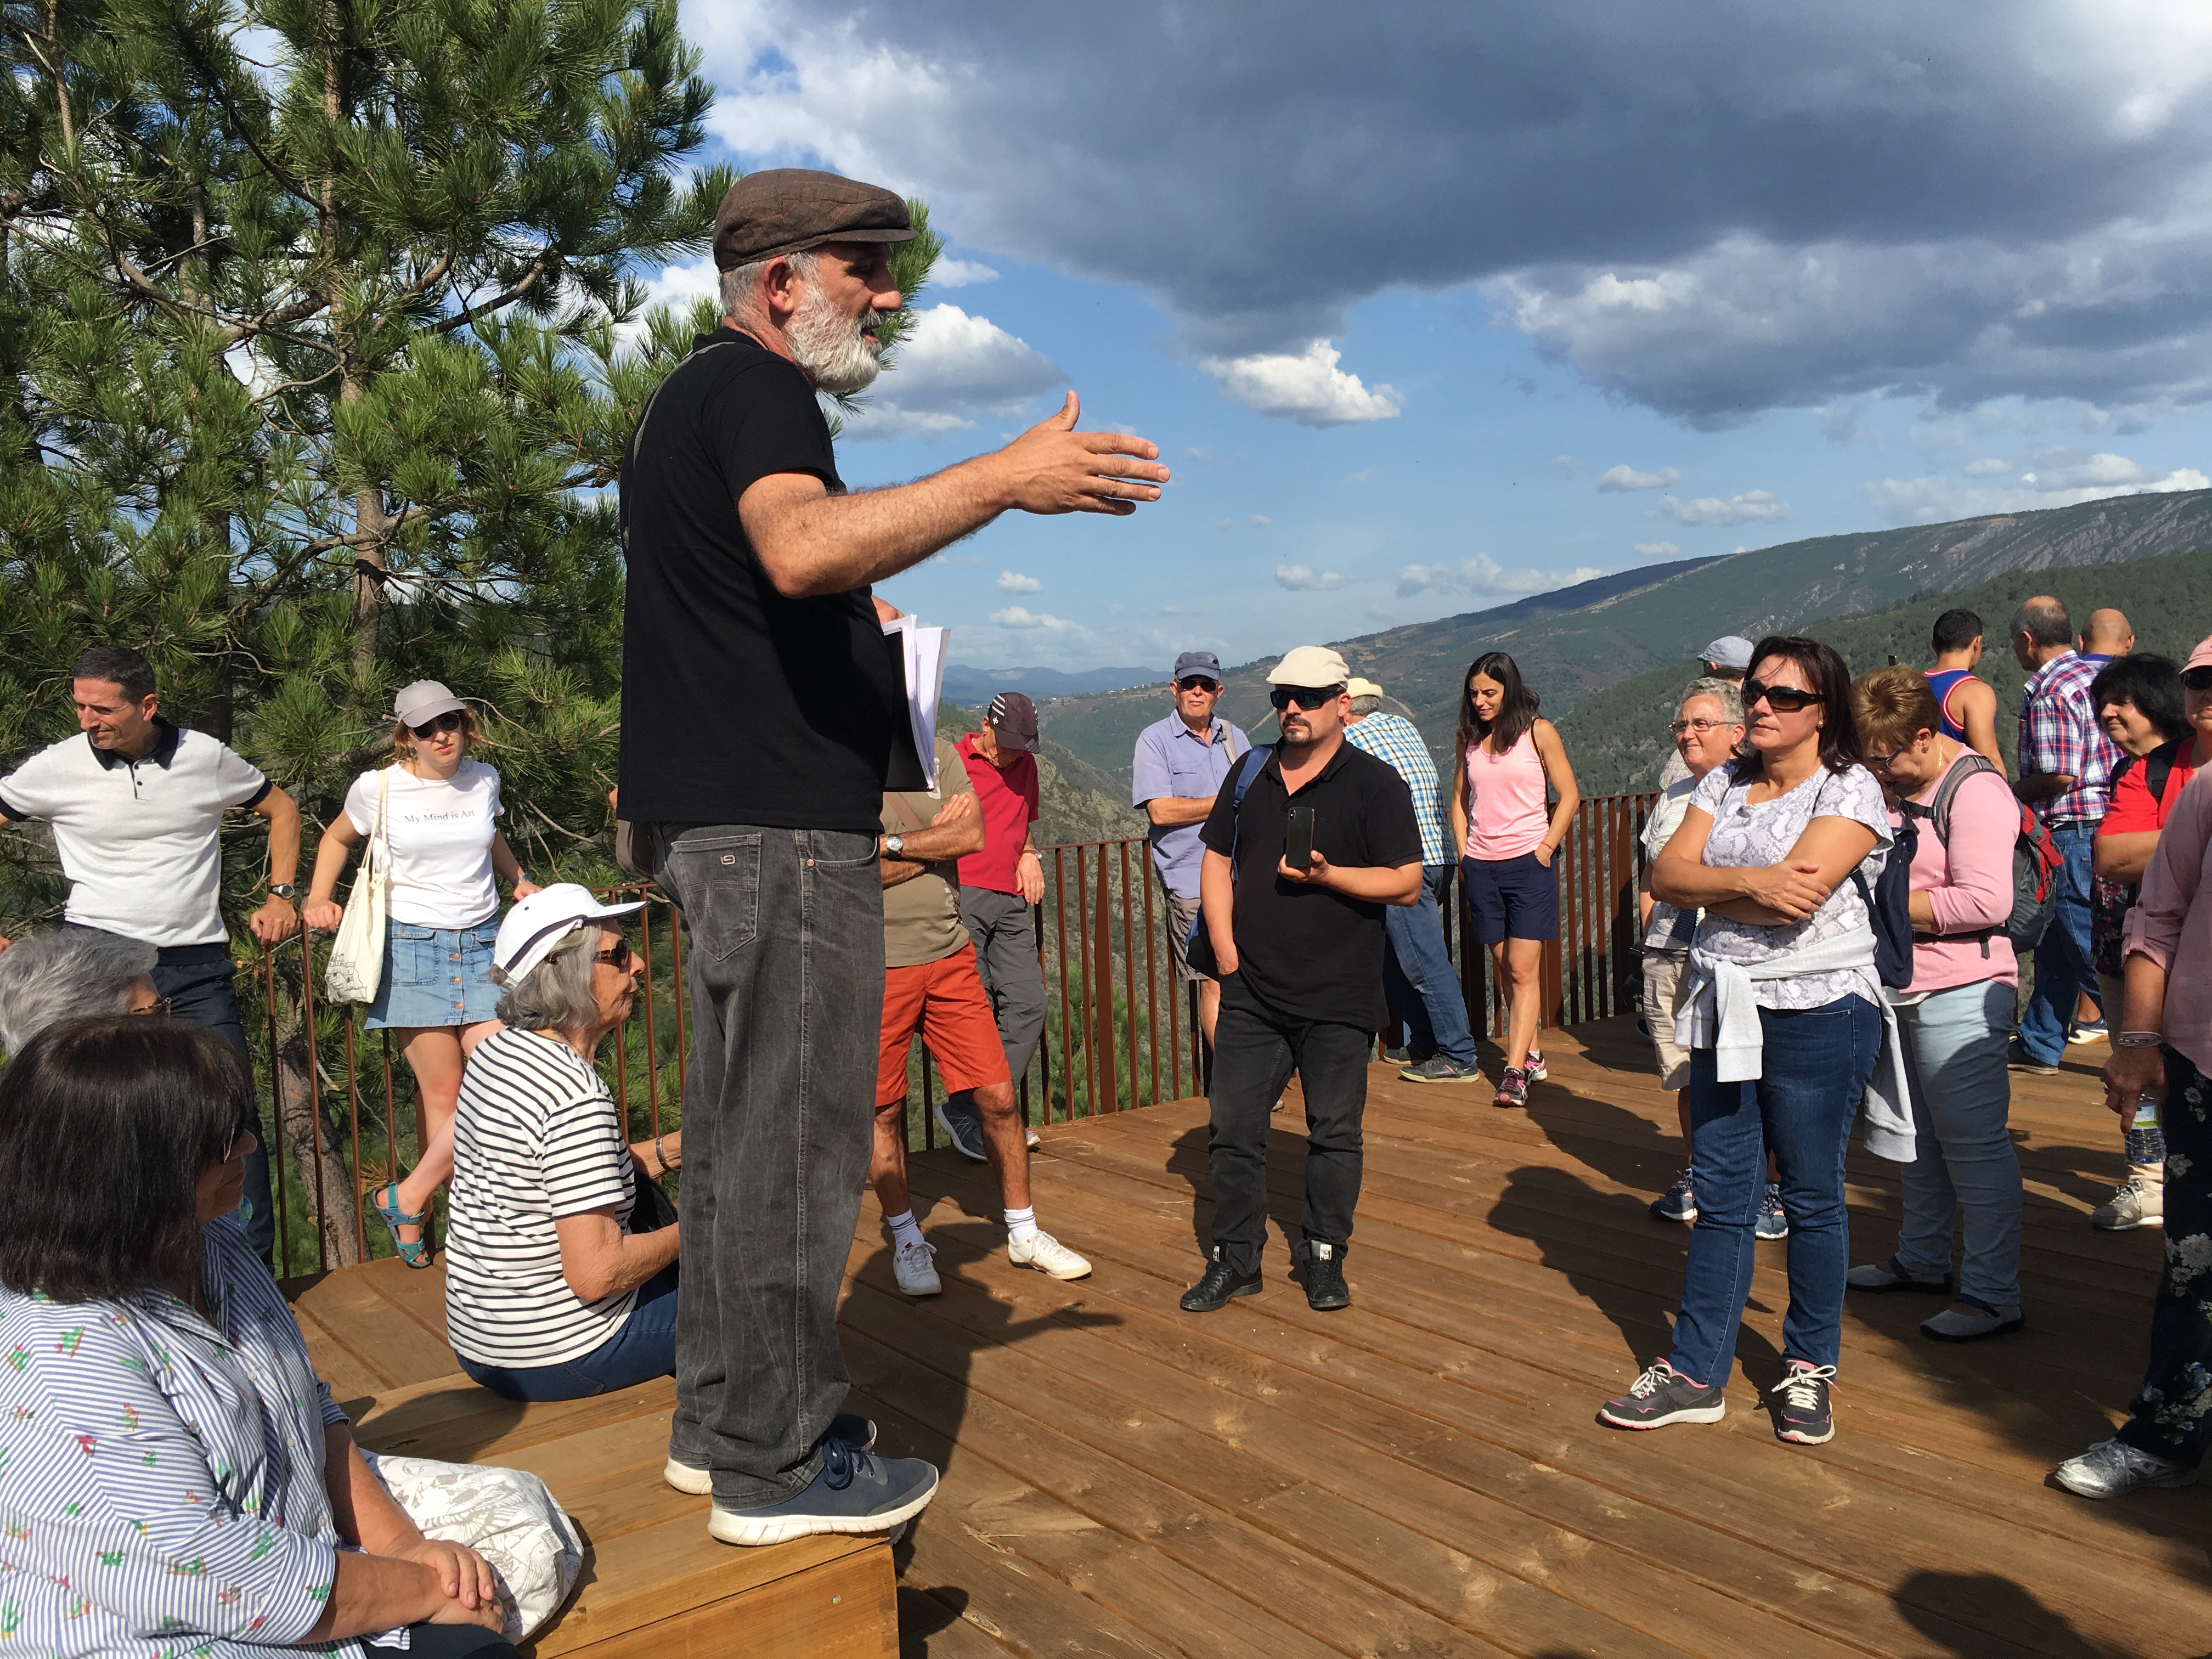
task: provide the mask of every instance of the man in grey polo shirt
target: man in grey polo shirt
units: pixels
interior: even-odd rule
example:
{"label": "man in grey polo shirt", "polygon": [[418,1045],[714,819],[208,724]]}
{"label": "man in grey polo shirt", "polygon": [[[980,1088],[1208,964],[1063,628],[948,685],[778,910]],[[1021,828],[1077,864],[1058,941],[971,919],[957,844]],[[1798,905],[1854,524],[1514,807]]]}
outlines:
{"label": "man in grey polo shirt", "polygon": [[1178,977],[1200,986],[1200,1019],[1208,1045],[1212,1043],[1220,997],[1219,984],[1190,967],[1183,950],[1190,926],[1198,915],[1203,849],[1199,834],[1231,766],[1253,746],[1243,732],[1213,713],[1222,691],[1220,664],[1211,651],[1188,651],[1178,656],[1172,673],[1174,713],[1139,733],[1133,762],[1133,805],[1147,812],[1153,861],[1167,901],[1169,933]]}
{"label": "man in grey polo shirt", "polygon": [[[222,742],[161,717],[152,667],[137,650],[103,645],[87,650],[76,663],[71,693],[82,734],[37,751],[0,781],[0,825],[34,818],[49,821],[70,889],[64,923],[132,939],[157,947],[152,978],[174,1018],[213,1030],[247,1053],[234,986],[228,930],[220,909],[222,817],[229,808],[248,809],[270,824],[270,896],[247,920],[255,938],[270,946],[289,936],[298,924],[292,898],[300,839],[300,813],[293,800]],[[273,1258],[275,1228],[266,1150],[258,1146],[248,1156],[240,1218],[248,1242],[265,1261]],[[245,1125],[259,1142],[263,1128],[256,1120]]]}

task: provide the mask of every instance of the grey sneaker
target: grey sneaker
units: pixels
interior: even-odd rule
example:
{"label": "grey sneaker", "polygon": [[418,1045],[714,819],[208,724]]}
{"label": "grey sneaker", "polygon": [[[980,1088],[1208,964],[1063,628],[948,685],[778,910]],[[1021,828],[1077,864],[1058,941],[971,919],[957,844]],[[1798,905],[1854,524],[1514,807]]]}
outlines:
{"label": "grey sneaker", "polygon": [[[871,1450],[878,1437],[878,1425],[866,1416],[842,1413],[832,1419],[824,1437],[842,1441],[860,1451]],[[672,1457],[664,1467],[664,1480],[676,1490],[696,1496],[712,1493],[711,1471],[683,1464]]]}
{"label": "grey sneaker", "polygon": [[1717,1386],[1698,1384],[1674,1369],[1668,1360],[1656,1360],[1639,1376],[1626,1395],[1607,1401],[1598,1412],[1599,1420],[1612,1426],[1632,1430],[1649,1430],[1680,1422],[1706,1423],[1721,1421],[1725,1411],[1724,1390]]}
{"label": "grey sneaker", "polygon": [[1790,1235],[1790,1226],[1782,1202],[1778,1183],[1768,1182],[1765,1187],[1754,1221],[1754,1238],[1763,1242],[1774,1242],[1787,1239]]}
{"label": "grey sneaker", "polygon": [[1921,1324],[1922,1334],[1939,1341],[1964,1342],[2012,1333],[2025,1328],[2024,1316],[2018,1304],[2002,1305],[1990,1304],[1962,1296],[1958,1302]]}
{"label": "grey sneaker", "polygon": [[719,1540],[734,1545],[764,1546],[816,1534],[861,1534],[890,1532],[919,1513],[934,1496],[939,1476],[934,1466],[919,1459],[879,1459],[837,1440],[824,1441],[823,1469],[803,1492],[776,1504],[740,1510],[714,1504],[709,1510],[708,1532]]}
{"label": "grey sneaker", "polygon": [[1462,1066],[1437,1054],[1418,1064],[1407,1066],[1398,1073],[1401,1079],[1420,1084],[1470,1083],[1480,1085],[1485,1080],[1475,1065]]}
{"label": "grey sneaker", "polygon": [[2124,1231],[2144,1227],[2160,1227],[2163,1224],[2163,1182],[2138,1182],[2131,1179],[2116,1188],[2111,1199],[2094,1210],[2090,1218],[2094,1226],[2108,1231]]}
{"label": "grey sneaker", "polygon": [[969,1094],[965,1091],[946,1097],[933,1106],[933,1115],[951,1146],[963,1157],[979,1163],[988,1161],[983,1138],[981,1114]]}
{"label": "grey sneaker", "polygon": [[1940,1279],[1917,1277],[1907,1272],[1895,1255],[1881,1264],[1865,1263],[1850,1269],[1845,1279],[1850,1288],[1877,1293],[1900,1291],[1948,1295],[1954,1279],[1948,1271]]}
{"label": "grey sneaker", "polygon": [[2094,1445],[2084,1453],[2065,1462],[2054,1469],[2052,1478],[2060,1486],[2080,1496],[2100,1499],[2127,1496],[2145,1487],[2175,1489],[2192,1485],[2198,1477],[2198,1469],[2130,1447],[2114,1437]]}

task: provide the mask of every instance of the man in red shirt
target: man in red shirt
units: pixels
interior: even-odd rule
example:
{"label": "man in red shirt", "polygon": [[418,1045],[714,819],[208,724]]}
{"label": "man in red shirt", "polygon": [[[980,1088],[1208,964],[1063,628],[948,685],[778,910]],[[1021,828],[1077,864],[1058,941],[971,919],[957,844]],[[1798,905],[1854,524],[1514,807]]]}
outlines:
{"label": "man in red shirt", "polygon": [[[1018,692],[994,697],[980,730],[957,743],[984,822],[985,845],[959,860],[960,916],[974,943],[977,966],[990,999],[1012,1076],[1018,1090],[1042,1033],[1047,1004],[1030,908],[1042,897],[1042,861],[1030,839],[1030,827],[1040,815],[1039,775],[1034,753],[1040,727],[1033,701]],[[950,1094],[936,1109],[936,1117],[957,1151],[980,1162],[986,1158],[980,1114],[969,1091]]]}

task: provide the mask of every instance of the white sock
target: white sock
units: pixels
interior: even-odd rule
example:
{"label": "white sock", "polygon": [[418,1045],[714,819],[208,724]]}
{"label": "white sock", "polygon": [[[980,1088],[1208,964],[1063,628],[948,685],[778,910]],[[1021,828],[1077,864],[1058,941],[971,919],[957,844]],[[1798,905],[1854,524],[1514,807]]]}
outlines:
{"label": "white sock", "polygon": [[896,1216],[887,1217],[886,1220],[892,1231],[894,1248],[922,1242],[921,1231],[910,1208]]}
{"label": "white sock", "polygon": [[1010,1243],[1024,1243],[1039,1231],[1034,1207],[1019,1209],[1010,1208],[1005,1211],[1004,1217],[1008,1231]]}

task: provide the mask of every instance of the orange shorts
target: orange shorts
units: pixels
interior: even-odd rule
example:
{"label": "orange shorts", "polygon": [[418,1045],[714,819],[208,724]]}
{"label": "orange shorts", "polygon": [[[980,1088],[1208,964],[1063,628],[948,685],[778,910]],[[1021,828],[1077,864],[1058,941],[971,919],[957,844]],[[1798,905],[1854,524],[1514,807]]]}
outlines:
{"label": "orange shorts", "polygon": [[900,1102],[908,1092],[908,1058],[910,1041],[918,1030],[948,1092],[1011,1082],[1010,1068],[972,948],[964,946],[933,963],[887,969],[883,1006],[877,1103],[879,1108]]}

